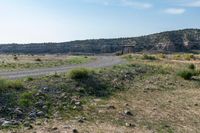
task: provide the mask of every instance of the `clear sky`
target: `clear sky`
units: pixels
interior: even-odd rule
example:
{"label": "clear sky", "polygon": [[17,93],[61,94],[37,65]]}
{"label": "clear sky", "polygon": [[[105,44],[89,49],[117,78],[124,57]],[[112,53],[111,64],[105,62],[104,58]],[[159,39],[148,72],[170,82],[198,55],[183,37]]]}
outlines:
{"label": "clear sky", "polygon": [[172,30],[188,28],[200,28],[200,0],[0,0],[0,43],[19,43],[42,42],[60,42],[73,40],[90,39],[106,38],[129,37],[144,35],[168,30]]}

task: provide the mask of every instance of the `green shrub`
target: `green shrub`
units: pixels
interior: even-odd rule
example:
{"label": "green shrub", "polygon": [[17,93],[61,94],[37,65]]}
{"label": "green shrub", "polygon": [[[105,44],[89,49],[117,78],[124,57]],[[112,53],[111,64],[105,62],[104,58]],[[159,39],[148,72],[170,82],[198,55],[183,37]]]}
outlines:
{"label": "green shrub", "polygon": [[156,57],[154,56],[144,54],[142,58],[142,59],[147,60],[156,60]]}
{"label": "green shrub", "polygon": [[194,68],[196,68],[194,64],[189,64],[188,67],[189,69],[194,70],[196,69]]}
{"label": "green shrub", "polygon": [[92,71],[85,68],[76,68],[78,69],[74,69],[69,72],[69,77],[73,79],[81,79],[88,78],[89,75]]}
{"label": "green shrub", "polygon": [[43,61],[39,58],[35,59],[35,61],[39,62]]}
{"label": "green shrub", "polygon": [[0,93],[3,92],[13,90],[19,90],[24,88],[22,82],[18,80],[12,80],[0,79]]}
{"label": "green shrub", "polygon": [[185,54],[184,57],[185,60],[190,60],[195,59],[195,56],[192,54]]}
{"label": "green shrub", "polygon": [[162,59],[166,58],[166,55],[162,53],[160,54],[158,54],[159,59],[160,58],[164,58]]}
{"label": "green shrub", "polygon": [[176,74],[179,76],[185,79],[185,80],[189,80],[194,76],[196,76],[200,74],[196,71],[192,70],[183,70],[181,71],[180,71]]}
{"label": "green shrub", "polygon": [[33,81],[35,79],[31,77],[29,77],[25,80],[28,81]]}
{"label": "green shrub", "polygon": [[33,97],[34,93],[35,92],[25,92],[21,94],[19,100],[19,105],[23,107],[28,107],[32,105],[33,105],[33,99],[34,95]]}
{"label": "green shrub", "polygon": [[13,57],[14,60],[18,60],[18,57],[16,56]]}

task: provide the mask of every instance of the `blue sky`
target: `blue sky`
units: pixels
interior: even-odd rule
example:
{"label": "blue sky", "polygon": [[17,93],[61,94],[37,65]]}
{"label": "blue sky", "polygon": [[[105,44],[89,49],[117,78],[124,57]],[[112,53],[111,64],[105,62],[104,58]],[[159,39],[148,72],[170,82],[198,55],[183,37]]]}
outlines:
{"label": "blue sky", "polygon": [[172,30],[188,28],[200,28],[200,0],[0,0],[0,43],[19,43],[42,42],[60,42],[74,40],[89,39],[106,38],[129,37],[144,35],[168,30]]}

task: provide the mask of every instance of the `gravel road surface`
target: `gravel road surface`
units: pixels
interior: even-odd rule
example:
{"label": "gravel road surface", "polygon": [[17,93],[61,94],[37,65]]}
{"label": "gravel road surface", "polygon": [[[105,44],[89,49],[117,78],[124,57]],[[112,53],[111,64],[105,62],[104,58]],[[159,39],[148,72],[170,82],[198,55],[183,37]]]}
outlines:
{"label": "gravel road surface", "polygon": [[57,72],[57,73],[61,73],[66,72],[72,69],[80,67],[93,68],[98,68],[111,66],[123,63],[124,62],[120,57],[114,56],[96,56],[96,60],[93,61],[88,63],[82,64],[73,65],[63,66],[51,68],[46,68],[31,70],[16,71],[8,72],[4,71],[0,72],[0,77],[11,79],[17,79],[32,76],[42,76]]}

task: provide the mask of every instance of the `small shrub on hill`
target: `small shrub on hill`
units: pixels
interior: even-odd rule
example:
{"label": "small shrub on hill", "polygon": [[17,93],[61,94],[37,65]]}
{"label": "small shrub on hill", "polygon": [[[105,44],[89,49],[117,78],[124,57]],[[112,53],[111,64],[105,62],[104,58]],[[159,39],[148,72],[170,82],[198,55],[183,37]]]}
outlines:
{"label": "small shrub on hill", "polygon": [[184,57],[185,60],[190,60],[195,59],[195,56],[192,54],[185,54]]}
{"label": "small shrub on hill", "polygon": [[154,56],[144,54],[142,58],[142,59],[147,60],[156,60],[156,57]]}
{"label": "small shrub on hill", "polygon": [[185,80],[189,80],[194,76],[200,75],[199,74],[199,72],[194,70],[184,70],[180,71],[176,74],[179,76],[185,79]]}
{"label": "small shrub on hill", "polygon": [[22,83],[20,82],[22,81],[14,80],[16,81],[12,80],[14,81],[4,79],[0,79],[0,93],[3,92],[13,90],[19,90],[24,88]]}
{"label": "small shrub on hill", "polygon": [[194,64],[189,64],[188,67],[189,69],[194,70],[196,69],[194,68],[196,68]]}
{"label": "small shrub on hill", "polygon": [[69,72],[69,77],[72,79],[81,79],[88,78],[89,74],[93,72],[94,71],[89,70],[85,68],[76,68],[78,69],[74,69]]}
{"label": "small shrub on hill", "polygon": [[43,61],[39,58],[35,59],[35,61],[39,62]]}
{"label": "small shrub on hill", "polygon": [[24,107],[28,107],[32,105],[33,103],[34,92],[25,92],[21,94],[19,100],[19,102],[18,102],[20,106]]}

